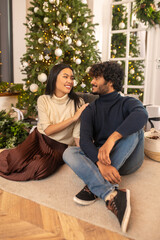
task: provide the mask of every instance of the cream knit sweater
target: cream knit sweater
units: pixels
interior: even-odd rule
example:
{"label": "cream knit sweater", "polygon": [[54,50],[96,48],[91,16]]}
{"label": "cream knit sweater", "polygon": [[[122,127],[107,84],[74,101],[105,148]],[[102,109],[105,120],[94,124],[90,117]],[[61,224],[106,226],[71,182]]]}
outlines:
{"label": "cream knit sweater", "polygon": [[[54,94],[52,98],[48,95],[43,95],[39,97],[37,102],[38,112],[38,123],[37,128],[40,133],[45,135],[44,131],[49,125],[58,123],[63,121],[69,118],[74,116],[75,112],[74,103],[73,99],[69,101],[68,93],[61,98],[57,98]],[[80,121],[78,120],[77,122],[70,125],[70,126],[63,130],[57,133],[50,135],[49,137],[59,142],[69,145],[75,145],[74,138],[79,138],[80,134]],[[81,98],[81,102],[83,106],[84,102]]]}

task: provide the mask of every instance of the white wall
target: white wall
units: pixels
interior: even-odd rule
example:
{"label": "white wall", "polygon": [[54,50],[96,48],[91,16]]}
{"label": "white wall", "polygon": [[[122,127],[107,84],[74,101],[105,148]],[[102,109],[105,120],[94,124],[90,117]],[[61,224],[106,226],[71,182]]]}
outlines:
{"label": "white wall", "polygon": [[22,83],[22,80],[24,77],[20,71],[20,59],[25,52],[26,51],[25,42],[24,37],[25,39],[26,27],[22,24],[26,22],[26,0],[14,0],[12,1],[13,13],[13,55],[14,73],[14,83]]}
{"label": "white wall", "polygon": [[18,102],[18,97],[16,96],[0,96],[0,112],[2,110],[6,110],[6,112],[10,111],[12,103],[14,107],[15,105],[16,107],[16,103]]}

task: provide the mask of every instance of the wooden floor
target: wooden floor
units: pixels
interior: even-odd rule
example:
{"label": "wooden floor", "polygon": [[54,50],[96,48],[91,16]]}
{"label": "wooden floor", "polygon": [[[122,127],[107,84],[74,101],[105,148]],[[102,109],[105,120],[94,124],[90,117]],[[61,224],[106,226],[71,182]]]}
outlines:
{"label": "wooden floor", "polygon": [[15,195],[0,190],[0,240],[64,240],[127,240],[129,239],[102,228],[93,225],[75,218],[48,208],[31,201]]}

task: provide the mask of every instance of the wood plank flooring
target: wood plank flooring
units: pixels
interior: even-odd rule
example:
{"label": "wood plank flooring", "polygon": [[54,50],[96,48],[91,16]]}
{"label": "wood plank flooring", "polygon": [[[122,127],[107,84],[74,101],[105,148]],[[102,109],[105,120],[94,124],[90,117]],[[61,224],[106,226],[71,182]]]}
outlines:
{"label": "wood plank flooring", "polygon": [[0,190],[0,240],[64,240],[132,240],[118,234],[99,227],[93,225],[78,219],[49,208],[10,193]]}

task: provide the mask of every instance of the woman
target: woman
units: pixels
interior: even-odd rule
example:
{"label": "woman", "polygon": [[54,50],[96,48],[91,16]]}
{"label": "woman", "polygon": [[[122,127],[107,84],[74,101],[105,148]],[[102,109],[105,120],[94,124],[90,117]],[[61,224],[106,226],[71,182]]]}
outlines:
{"label": "woman", "polygon": [[57,170],[57,168],[63,164],[62,155],[65,149],[70,145],[79,145],[79,133],[80,125],[79,118],[82,112],[88,104],[84,104],[83,100],[78,97],[73,91],[73,83],[74,77],[72,68],[66,64],[62,63],[54,66],[51,70],[48,79],[45,94],[39,97],[37,102],[38,112],[38,117],[39,119],[37,127],[27,138],[25,141],[13,149],[3,151],[0,155],[0,176],[11,180],[24,181],[33,179],[35,180],[42,179],[50,175]]}

